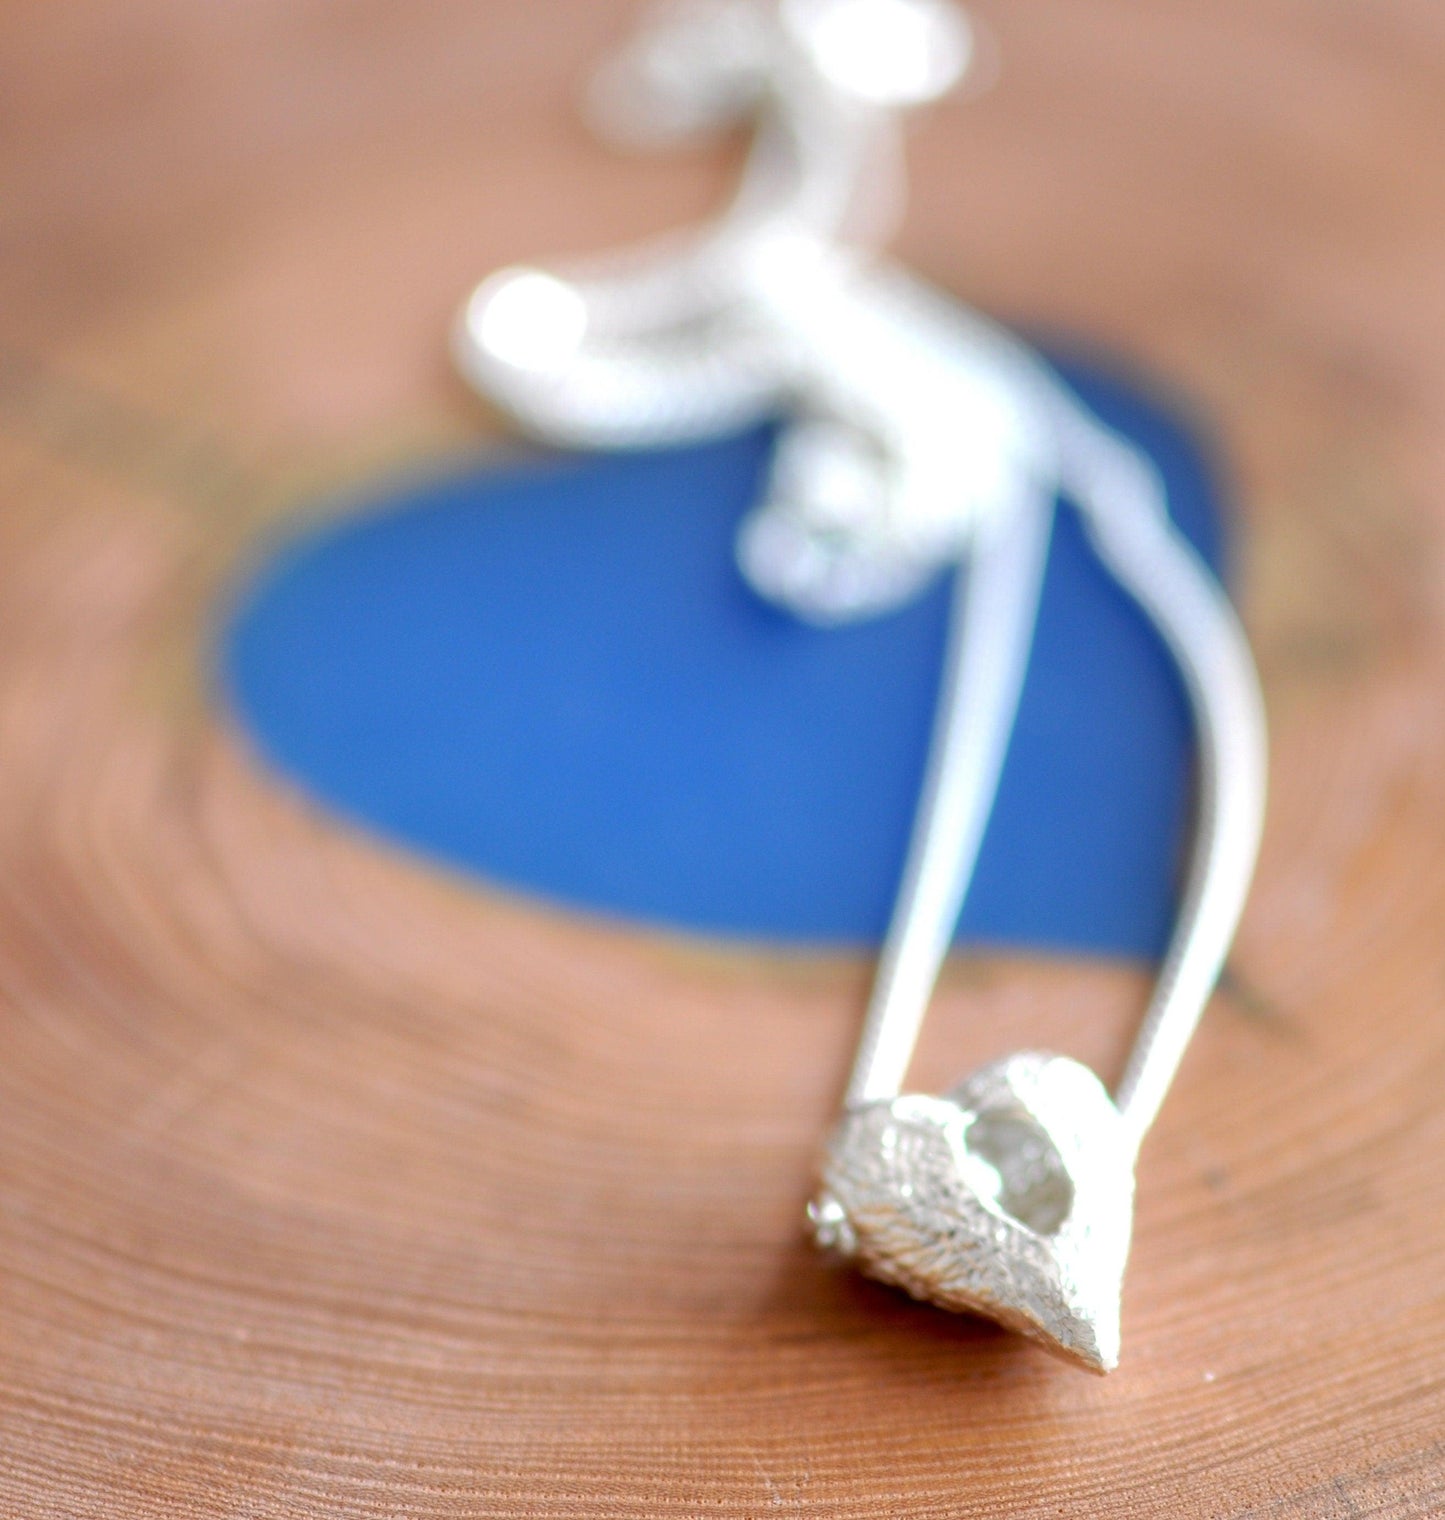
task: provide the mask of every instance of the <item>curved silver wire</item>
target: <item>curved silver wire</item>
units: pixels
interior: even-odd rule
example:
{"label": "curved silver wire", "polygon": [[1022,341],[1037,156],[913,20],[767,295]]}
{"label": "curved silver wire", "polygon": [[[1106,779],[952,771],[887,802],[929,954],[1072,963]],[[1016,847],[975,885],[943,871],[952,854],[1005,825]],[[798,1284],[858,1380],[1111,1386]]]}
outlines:
{"label": "curved silver wire", "polygon": [[1052,525],[1053,503],[1039,495],[984,531],[956,576],[945,663],[926,772],[902,878],[844,1100],[850,1108],[899,1094],[937,978],[950,947],[992,808],[1027,667]]}
{"label": "curved silver wire", "polygon": [[1258,678],[1245,633],[1210,572],[1169,519],[1163,486],[1151,464],[1092,420],[1076,412],[1065,423],[1075,488],[1086,527],[1100,557],[1155,625],[1179,667],[1193,710],[1199,755],[1197,819],[1192,860],[1174,931],[1115,1097],[1135,1149],[1155,1118],[1223,967],[1249,888],[1261,840],[1267,791],[1267,729]]}
{"label": "curved silver wire", "polygon": [[[1208,569],[1169,519],[1162,482],[1136,451],[1060,396],[1057,415],[1065,449],[1064,474],[1097,553],[1160,633],[1181,671],[1193,712],[1200,757],[1199,796],[1192,863],[1170,943],[1114,1099],[1135,1151],[1155,1119],[1223,965],[1250,884],[1262,828],[1266,790],[1266,734],[1262,702],[1245,635]],[[962,909],[993,799],[1024,674],[1047,537],[1047,517],[1036,509],[1017,513],[1009,530],[996,533],[976,549],[960,587],[925,784],[913,828],[909,855],[844,1102],[852,1108],[900,1094],[926,1009]]]}

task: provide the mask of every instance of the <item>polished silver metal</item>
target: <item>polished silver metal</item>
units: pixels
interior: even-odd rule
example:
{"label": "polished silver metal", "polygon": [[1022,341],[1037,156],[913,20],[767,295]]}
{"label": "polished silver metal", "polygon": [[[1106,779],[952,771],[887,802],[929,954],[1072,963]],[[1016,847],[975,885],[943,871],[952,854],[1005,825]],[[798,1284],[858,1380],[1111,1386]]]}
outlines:
{"label": "polished silver metal", "polygon": [[[1242,629],[1218,586],[1170,520],[1164,488],[1149,460],[1096,419],[1027,346],[878,255],[902,205],[901,110],[937,98],[968,72],[974,33],[947,0],[675,0],[654,9],[632,42],[602,68],[589,102],[609,134],[656,146],[751,118],[755,143],[734,203],[709,227],[610,258],[498,272],[475,290],[458,320],[453,347],[463,375],[535,436],[580,447],[633,448],[700,438],[775,414],[786,418],[763,499],[739,530],[737,562],[757,592],[815,624],[840,623],[897,607],[947,567],[957,567],[955,607],[926,783],[848,1090],[810,1215],[819,1242],[924,1300],[985,1313],[1097,1372],[1117,1361],[1120,1286],[1131,1232],[1134,1157],[1165,1096],[1224,962],[1252,875],[1263,817],[1266,737],[1257,679]],[[902,1093],[920,1026],[966,896],[1006,753],[1028,660],[1055,505],[1062,498],[1078,511],[1099,557],[1155,626],[1179,667],[1193,708],[1201,758],[1197,839],[1176,929],[1115,1097],[1076,1061],[1028,1052],[991,1065],[942,1098]]]}

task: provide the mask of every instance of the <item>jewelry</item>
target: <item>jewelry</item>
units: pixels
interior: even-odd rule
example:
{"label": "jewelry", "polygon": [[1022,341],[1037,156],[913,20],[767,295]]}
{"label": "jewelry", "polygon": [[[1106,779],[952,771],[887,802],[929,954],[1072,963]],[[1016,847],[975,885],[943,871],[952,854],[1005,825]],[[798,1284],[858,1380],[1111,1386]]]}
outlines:
{"label": "jewelry", "polygon": [[[903,200],[899,113],[948,91],[968,69],[973,36],[949,0],[680,0],[662,6],[598,77],[590,102],[608,132],[657,145],[753,117],[757,135],[732,207],[702,232],[568,268],[504,270],[482,283],[463,309],[453,345],[462,373],[534,435],[568,445],[625,449],[698,439],[779,413],[786,416],[764,500],[744,521],[736,548],[741,571],[761,595],[818,624],[848,621],[899,605],[947,565],[959,567],[947,661],[923,797],[851,1079],[809,1214],[816,1239],[872,1276],[945,1308],[983,1313],[1095,1372],[1117,1364],[1121,1283],[1130,1240],[1136,1152],[1166,1093],[1224,962],[1251,878],[1263,819],[1266,737],[1257,678],[1241,627],[1212,577],[1169,520],[1163,485],[1148,459],[1098,421],[1028,348],[877,255]],[[1125,1072],[1113,1097],[1087,1067],[1062,1056],[1023,1052],[990,1065],[942,1097],[902,1092],[907,1066],[974,870],[1026,670],[1056,501],[1073,503],[1101,560],[1159,630],[1188,687],[1202,757],[1197,842],[1177,924]]]}

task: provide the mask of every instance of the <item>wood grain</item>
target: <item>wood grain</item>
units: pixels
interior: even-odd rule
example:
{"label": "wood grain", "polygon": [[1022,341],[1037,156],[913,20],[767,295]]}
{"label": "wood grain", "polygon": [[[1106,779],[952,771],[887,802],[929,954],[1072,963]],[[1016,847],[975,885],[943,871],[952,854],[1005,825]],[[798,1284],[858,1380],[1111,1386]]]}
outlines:
{"label": "wood grain", "polygon": [[[769,957],[579,920],[451,881],[340,827],[268,775],[233,731],[207,683],[213,605],[266,532],[349,484],[470,444],[491,426],[448,375],[442,337],[457,294],[485,269],[532,252],[605,246],[698,214],[726,182],[728,155],[637,163],[593,149],[568,110],[573,84],[626,7],[597,0],[186,3],[182,0],[10,0],[0,41],[0,1332],[0,1514],[19,1517],[620,1516],[1423,1517],[1445,1513],[1445,284],[1445,13],[1435,0],[1200,0],[1148,7],[1112,0],[986,6],[1006,66],[997,89],[921,122],[906,254],[941,282],[1009,318],[1102,341],[1167,378],[1223,437],[1247,516],[1242,571],[1274,720],[1273,807],[1261,875],[1232,971],[1143,1157],[1121,1372],[1093,1381],[980,1324],[922,1309],[819,1263],[797,1229],[813,1156],[843,1074],[867,968],[845,958]],[[916,1069],[926,1085],[1016,1045],[1053,1045],[1115,1070],[1144,986],[1138,969],[983,957],[952,969]]]}

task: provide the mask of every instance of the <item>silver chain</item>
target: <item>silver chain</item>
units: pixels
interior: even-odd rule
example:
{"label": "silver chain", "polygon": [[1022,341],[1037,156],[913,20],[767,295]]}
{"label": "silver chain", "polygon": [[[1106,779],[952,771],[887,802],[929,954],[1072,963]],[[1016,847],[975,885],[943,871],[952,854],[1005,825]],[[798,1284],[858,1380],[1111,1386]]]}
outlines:
{"label": "silver chain", "polygon": [[944,566],[957,565],[956,605],[927,778],[847,1097],[850,1109],[898,1096],[974,870],[1024,679],[1056,498],[1074,504],[1101,559],[1156,627],[1181,670],[1193,710],[1201,758],[1196,845],[1177,925],[1115,1098],[1134,1150],[1156,1115],[1224,962],[1254,869],[1265,798],[1265,728],[1255,670],[1238,620],[1207,570],[1170,521],[1163,486],[1149,462],[1091,415],[1030,350],[983,318],[934,293],[876,254],[903,201],[899,112],[940,95],[966,71],[972,38],[962,14],[944,0],[680,0],[657,8],[634,42],[605,65],[590,99],[609,133],[660,145],[751,118],[754,146],[735,201],[710,227],[620,255],[562,267],[502,270],[478,287],[459,320],[454,351],[467,378],[538,437],[573,445],[624,449],[699,439],[779,412],[787,417],[766,493],[739,533],[738,562],[757,590],[805,618],[825,624],[870,615],[907,599]]}

